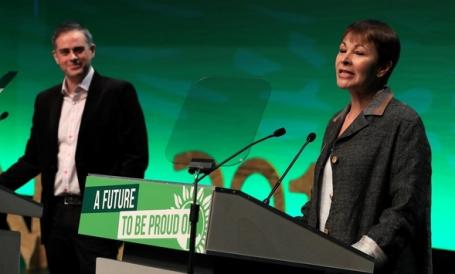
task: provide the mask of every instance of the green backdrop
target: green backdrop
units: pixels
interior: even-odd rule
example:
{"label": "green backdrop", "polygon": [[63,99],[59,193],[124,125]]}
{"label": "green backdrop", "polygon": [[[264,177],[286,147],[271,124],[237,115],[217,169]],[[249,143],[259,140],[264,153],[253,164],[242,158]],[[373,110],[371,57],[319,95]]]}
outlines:
{"label": "green backdrop", "polygon": [[[193,178],[184,170],[176,171],[166,155],[166,148],[173,128],[187,92],[194,83],[206,76],[253,77],[267,81],[271,87],[271,94],[255,138],[260,138],[280,127],[286,127],[288,134],[280,138],[254,147],[248,156],[264,159],[280,176],[310,131],[318,134],[317,140],[307,148],[283,182],[284,208],[288,214],[297,215],[306,199],[305,194],[289,191],[290,181],[302,176],[318,155],[324,128],[330,116],[345,105],[349,99],[347,92],[337,88],[335,83],[334,60],[338,47],[340,36],[347,25],[356,19],[374,18],[386,21],[396,29],[402,40],[402,56],[389,84],[396,96],[416,109],[424,119],[433,154],[433,192],[432,223],[434,247],[455,250],[455,235],[450,231],[455,225],[454,201],[455,189],[455,147],[453,143],[455,131],[455,96],[454,91],[455,30],[454,3],[448,0],[435,2],[398,0],[376,1],[290,1],[286,0],[238,1],[157,1],[135,0],[104,1],[74,0],[17,0],[0,3],[0,75],[12,69],[20,72],[0,96],[0,112],[8,111],[10,116],[0,123],[0,166],[4,171],[22,155],[30,129],[34,98],[38,92],[62,81],[62,76],[52,58],[50,38],[56,25],[68,19],[79,20],[91,29],[97,45],[94,67],[103,74],[131,81],[137,89],[146,116],[151,159],[145,178],[160,180],[191,182]],[[263,200],[271,188],[263,175],[253,173],[241,186],[241,190]],[[225,186],[230,188],[237,165],[221,168]],[[20,193],[33,194],[33,183],[21,188]]]}

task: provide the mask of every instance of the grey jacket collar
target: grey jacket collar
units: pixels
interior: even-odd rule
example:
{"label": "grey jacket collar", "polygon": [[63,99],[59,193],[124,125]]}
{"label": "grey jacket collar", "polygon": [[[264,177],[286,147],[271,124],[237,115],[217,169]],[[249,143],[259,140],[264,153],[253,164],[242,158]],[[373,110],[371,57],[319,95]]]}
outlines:
{"label": "grey jacket collar", "polygon": [[[364,116],[371,116],[369,115],[378,116],[382,116],[386,108],[392,99],[393,95],[392,91],[388,87],[384,87],[384,89],[378,91],[373,98],[372,102],[366,107],[363,111]],[[350,108],[350,105],[347,105],[339,114],[334,117],[333,122],[335,122],[339,119],[345,117]]]}

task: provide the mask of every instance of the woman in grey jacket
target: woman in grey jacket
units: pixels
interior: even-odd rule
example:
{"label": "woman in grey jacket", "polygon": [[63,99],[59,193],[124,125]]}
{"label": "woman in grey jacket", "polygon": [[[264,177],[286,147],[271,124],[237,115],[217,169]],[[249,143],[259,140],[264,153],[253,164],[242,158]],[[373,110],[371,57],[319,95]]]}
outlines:
{"label": "woman in grey jacket", "polygon": [[315,169],[312,197],[302,209],[306,223],[335,238],[375,258],[375,273],[397,273],[432,274],[430,218],[431,192],[431,152],[422,121],[414,110],[395,99],[386,84],[399,58],[400,52],[400,43],[397,35],[387,24],[374,20],[363,20],[351,24],[344,33],[335,62],[337,84],[340,88],[348,90],[351,98],[350,104],[330,120],[325,133],[322,150]]}

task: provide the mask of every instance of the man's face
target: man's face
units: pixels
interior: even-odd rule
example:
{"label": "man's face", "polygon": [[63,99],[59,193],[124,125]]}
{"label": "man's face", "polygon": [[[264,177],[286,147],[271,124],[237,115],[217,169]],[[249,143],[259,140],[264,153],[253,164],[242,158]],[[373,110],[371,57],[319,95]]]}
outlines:
{"label": "man's face", "polygon": [[53,52],[53,56],[57,64],[59,65],[65,76],[71,80],[80,81],[85,77],[91,65],[91,61],[95,55],[95,45],[89,45],[83,32],[78,30],[73,30],[61,34],[55,41],[55,47]]}

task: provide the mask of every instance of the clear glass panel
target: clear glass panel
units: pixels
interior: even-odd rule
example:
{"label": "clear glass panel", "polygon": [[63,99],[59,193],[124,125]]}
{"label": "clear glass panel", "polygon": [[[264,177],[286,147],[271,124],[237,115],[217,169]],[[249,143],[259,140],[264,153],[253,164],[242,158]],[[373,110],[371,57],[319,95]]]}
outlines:
{"label": "clear glass panel", "polygon": [[[190,88],[166,148],[166,157],[175,164],[187,164],[190,158],[213,158],[218,164],[252,141],[256,133],[271,92],[270,85],[262,79],[250,78],[206,77],[197,82]],[[248,150],[229,161],[225,165],[233,165],[244,161],[248,154]]]}

